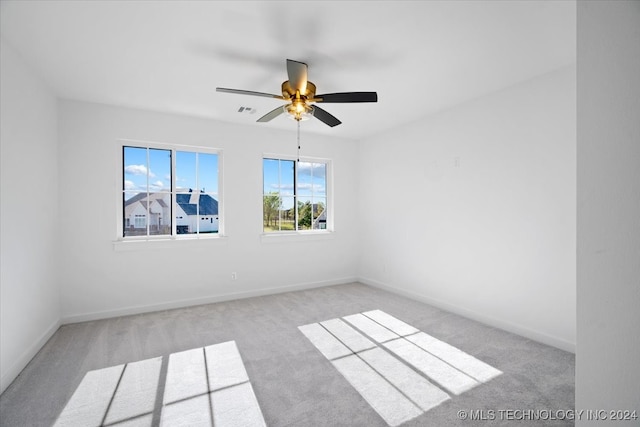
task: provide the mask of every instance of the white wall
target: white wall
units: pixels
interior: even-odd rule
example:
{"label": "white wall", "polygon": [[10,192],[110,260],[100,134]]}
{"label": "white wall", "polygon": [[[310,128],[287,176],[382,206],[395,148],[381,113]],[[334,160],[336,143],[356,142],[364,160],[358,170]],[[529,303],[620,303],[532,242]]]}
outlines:
{"label": "white wall", "polygon": [[[640,83],[640,2],[578,1],[578,71],[578,172],[577,176],[578,216],[577,277],[578,281],[577,308],[578,327],[576,362],[576,408],[587,410],[635,410],[640,417],[640,288]],[[638,425],[638,419],[626,423],[608,420],[611,424]],[[592,422],[583,421],[583,425],[596,425]]]}
{"label": "white wall", "polygon": [[0,313],[0,393],[4,390],[59,326],[60,306],[57,263],[57,216],[58,200],[57,129],[56,100],[44,84],[4,40],[0,40],[0,98],[1,192]]}
{"label": "white wall", "polygon": [[359,275],[365,283],[388,288],[496,326],[569,350],[574,350],[576,329],[575,228],[576,193],[575,70],[572,66],[542,76],[364,141],[360,143],[360,202],[361,223]]}
{"label": "white wall", "polygon": [[[355,171],[357,148],[356,142],[306,134],[302,125],[302,155],[333,159],[335,203],[335,232],[328,238],[262,238],[262,153],[296,154],[295,122],[291,132],[276,131],[257,126],[238,126],[207,120],[63,100],[59,105],[60,208],[61,250],[62,254],[61,277],[64,322],[201,303],[237,297],[352,281],[356,278],[357,240],[356,195],[357,175]],[[194,242],[176,242],[168,247],[146,247],[136,250],[114,250],[113,241],[117,238],[116,221],[119,214],[117,193],[121,182],[116,146],[119,138],[213,147],[223,149],[225,239]],[[237,272],[237,280],[231,280],[231,272]]]}

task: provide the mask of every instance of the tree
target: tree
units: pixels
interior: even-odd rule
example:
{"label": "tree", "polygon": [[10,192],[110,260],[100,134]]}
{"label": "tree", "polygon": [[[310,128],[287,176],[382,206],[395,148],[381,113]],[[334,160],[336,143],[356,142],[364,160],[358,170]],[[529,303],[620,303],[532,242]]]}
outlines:
{"label": "tree", "polygon": [[307,228],[311,228],[312,220],[312,206],[309,201],[305,202],[299,201],[298,204],[298,227],[301,229]]}
{"label": "tree", "polygon": [[276,192],[271,192],[263,197],[263,218],[265,227],[269,227],[273,221],[274,225],[278,217],[278,213],[280,209],[282,202],[280,195]]}

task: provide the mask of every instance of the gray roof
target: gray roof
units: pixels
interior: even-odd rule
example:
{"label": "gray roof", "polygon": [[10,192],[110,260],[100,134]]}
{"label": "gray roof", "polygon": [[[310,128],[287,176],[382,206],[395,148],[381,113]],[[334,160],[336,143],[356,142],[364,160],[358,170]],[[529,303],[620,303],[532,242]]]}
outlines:
{"label": "gray roof", "polygon": [[[146,199],[148,195],[152,202],[154,200],[158,202],[161,207],[167,207],[166,202],[161,197],[167,196],[167,193],[139,193],[134,196],[124,201],[124,205],[127,211],[131,211],[135,203],[139,202],[146,208],[150,201]],[[199,194],[199,215],[218,215],[218,201],[209,195],[205,194]],[[188,216],[198,214],[198,205],[190,203],[191,199],[192,193],[176,194],[176,202]]]}
{"label": "gray roof", "polygon": [[[206,194],[199,194],[199,215],[218,215],[218,201]],[[198,215],[198,205],[189,203],[191,198],[191,192],[186,194],[176,194],[176,202],[183,210],[188,215]]]}

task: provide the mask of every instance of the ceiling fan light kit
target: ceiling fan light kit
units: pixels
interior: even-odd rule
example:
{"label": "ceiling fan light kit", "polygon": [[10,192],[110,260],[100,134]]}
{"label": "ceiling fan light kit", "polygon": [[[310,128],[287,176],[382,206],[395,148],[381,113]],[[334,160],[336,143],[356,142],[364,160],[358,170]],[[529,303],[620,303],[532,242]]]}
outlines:
{"label": "ceiling fan light kit", "polygon": [[299,122],[314,117],[331,127],[338,126],[342,122],[325,110],[313,104],[318,103],[350,103],[377,102],[377,92],[347,92],[316,95],[316,85],[307,79],[308,67],[306,63],[287,59],[286,64],[287,68],[288,80],[282,83],[281,90],[282,95],[277,95],[260,92],[217,87],[216,89],[219,92],[274,98],[289,102],[284,106],[278,107],[259,118],[256,122],[268,122],[286,112],[289,117]]}

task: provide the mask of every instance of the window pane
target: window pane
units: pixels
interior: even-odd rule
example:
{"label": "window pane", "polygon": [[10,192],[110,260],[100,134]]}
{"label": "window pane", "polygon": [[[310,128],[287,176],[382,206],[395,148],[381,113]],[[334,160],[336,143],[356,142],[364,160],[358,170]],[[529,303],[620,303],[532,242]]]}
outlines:
{"label": "window pane", "polygon": [[148,198],[142,202],[148,207],[147,211],[148,215],[147,219],[149,223],[149,235],[171,235],[171,198],[170,193],[159,193],[150,193]]}
{"label": "window pane", "polygon": [[147,154],[147,148],[129,147],[125,146],[123,149],[123,190],[132,191],[147,191],[147,173],[148,169]]}
{"label": "window pane", "polygon": [[149,182],[149,192],[158,191],[171,191],[171,150],[149,149],[149,168],[148,172]]}
{"label": "window pane", "polygon": [[297,185],[298,195],[307,196],[326,195],[326,165],[322,163],[300,162],[298,166],[298,176]]}
{"label": "window pane", "polygon": [[123,236],[165,235],[171,233],[171,150],[150,149],[124,146],[123,154]]}
{"label": "window pane", "polygon": [[281,230],[295,230],[295,218],[294,197],[287,196],[282,198],[282,206],[280,212],[280,226]]}
{"label": "window pane", "polygon": [[190,189],[195,190],[198,188],[196,180],[197,179],[196,170],[196,153],[192,152],[176,151],[176,191],[181,192],[188,192]]}
{"label": "window pane", "polygon": [[297,194],[303,196],[312,195],[312,164],[307,162],[298,162],[297,188]]}
{"label": "window pane", "polygon": [[298,230],[321,229],[326,229],[326,198],[322,197],[310,197],[300,196],[298,203]]}
{"label": "window pane", "polygon": [[279,168],[279,160],[273,159],[263,159],[263,194],[278,193],[280,189],[279,186],[280,177]]}
{"label": "window pane", "polygon": [[198,202],[198,211],[199,215],[198,232],[201,233],[218,233],[218,201],[209,194],[200,194]]}
{"label": "window pane", "polygon": [[263,163],[264,179],[264,194],[275,193],[279,193],[283,195],[294,196],[294,161],[286,160],[268,159],[264,159]]}
{"label": "window pane", "polygon": [[218,222],[219,218],[218,185],[218,154],[198,153],[198,185],[202,192],[199,197],[199,213],[200,217],[199,228],[199,233],[216,233],[219,231]]}
{"label": "window pane", "polygon": [[307,230],[311,229],[312,221],[312,203],[310,198],[303,198],[299,198],[297,203],[298,207],[298,230]]}
{"label": "window pane", "polygon": [[326,198],[314,198],[313,209],[313,216],[312,229],[317,230],[322,230],[326,229],[327,216],[326,207]]}
{"label": "window pane", "polygon": [[295,230],[294,190],[294,168],[295,162],[291,160],[267,159],[263,159],[263,229],[265,232],[286,230]]}
{"label": "window pane", "polygon": [[294,170],[295,161],[285,160],[280,160],[280,191],[283,196],[294,196],[294,178],[295,168]]}
{"label": "window pane", "polygon": [[211,233],[217,233],[219,229],[218,201],[208,194],[204,194],[193,191],[190,193],[180,193],[176,194],[176,212],[175,216],[176,224],[176,234],[182,234]]}
{"label": "window pane", "polygon": [[315,196],[326,196],[326,164],[320,163],[312,163],[313,188],[313,192]]}
{"label": "window pane", "polygon": [[198,188],[204,193],[208,193],[216,197],[218,192],[218,157],[216,154],[198,153]]}
{"label": "window pane", "polygon": [[176,203],[176,234],[217,233],[219,228],[218,203],[218,154],[176,151]]}
{"label": "window pane", "polygon": [[176,194],[176,211],[175,215],[176,225],[176,234],[194,234],[198,232],[198,227],[199,223],[198,218],[198,212],[199,204],[197,192],[193,191],[189,193],[182,193]]}
{"label": "window pane", "polygon": [[275,193],[272,193],[264,195],[263,200],[263,231],[275,231],[279,230],[279,214],[281,206],[282,201],[279,195]]}
{"label": "window pane", "polygon": [[147,212],[143,200],[146,199],[147,193],[124,192],[123,211],[123,237],[146,235],[147,231],[146,226],[146,216]]}

